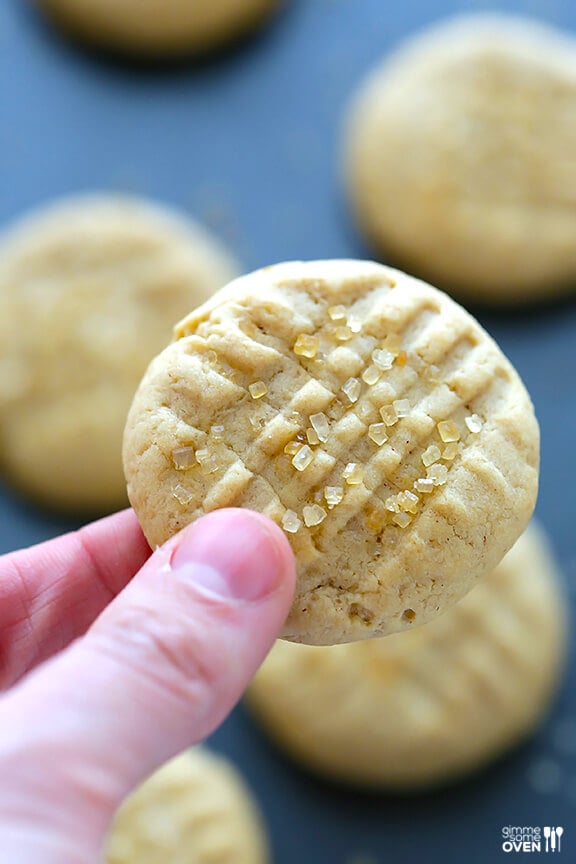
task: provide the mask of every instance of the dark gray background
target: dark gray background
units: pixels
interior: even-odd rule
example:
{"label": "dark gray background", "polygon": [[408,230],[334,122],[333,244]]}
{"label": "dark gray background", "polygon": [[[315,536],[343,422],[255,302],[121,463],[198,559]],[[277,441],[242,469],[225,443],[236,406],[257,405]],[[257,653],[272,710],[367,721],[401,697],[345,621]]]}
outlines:
{"label": "dark gray background", "polygon": [[[416,0],[290,0],[271,25],[242,45],[206,62],[151,69],[137,68],[89,53],[64,41],[35,15],[24,0],[0,0],[0,224],[6,223],[25,209],[66,193],[99,189],[135,192],[175,203],[211,226],[232,245],[246,270],[284,259],[368,256],[349,219],[338,181],[338,139],[344,105],[365,72],[401,38],[422,25],[456,11],[500,8],[534,14],[568,29],[576,29],[576,7],[571,0],[539,0],[493,4]],[[406,799],[350,792],[318,782],[290,764],[266,742],[240,708],[212,738],[213,746],[231,755],[251,782],[267,817],[277,864],[354,864],[452,864],[483,864],[507,858],[499,849],[502,825],[564,825],[562,860],[576,862],[576,652],[573,640],[567,678],[550,717],[532,741],[486,772],[448,790]],[[576,472],[576,306],[571,300],[525,313],[478,315],[520,371],[534,399],[542,430],[542,475],[538,514],[551,535],[575,605],[576,559],[574,539]],[[0,552],[45,539],[78,524],[37,510],[0,485]]]}

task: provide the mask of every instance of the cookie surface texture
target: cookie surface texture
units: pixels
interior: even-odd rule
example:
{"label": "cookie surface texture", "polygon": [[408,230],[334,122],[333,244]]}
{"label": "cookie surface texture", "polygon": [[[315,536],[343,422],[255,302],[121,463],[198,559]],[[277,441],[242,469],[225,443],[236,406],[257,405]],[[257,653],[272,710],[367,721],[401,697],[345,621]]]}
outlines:
{"label": "cookie surface texture", "polygon": [[129,496],[151,545],[156,546],[207,511],[228,506],[247,507],[264,513],[284,527],[297,558],[298,582],[294,603],[283,634],[286,639],[326,645],[384,634],[427,621],[456,601],[499,562],[528,523],[535,502],[538,470],[538,428],[527,392],[503,353],[470,315],[441,292],[400,272],[370,262],[321,261],[281,264],[252,273],[230,284],[176,326],[175,339],[151,364],[135,396],[125,429],[124,458]]}
{"label": "cookie surface texture", "polygon": [[383,254],[463,299],[496,304],[521,304],[572,289],[576,275],[576,188],[573,157],[576,146],[576,128],[572,121],[576,108],[576,42],[547,26],[511,16],[477,15],[446,22],[410,40],[382,63],[362,84],[346,118],[344,168],[349,196],[361,229]]}
{"label": "cookie surface texture", "polygon": [[150,359],[170,341],[174,322],[232,278],[237,269],[219,242],[198,226],[170,210],[135,199],[89,196],[54,204],[24,219],[0,238],[0,465],[21,490],[44,504],[71,511],[101,512],[126,505],[126,493],[121,458],[122,433],[133,394]]}
{"label": "cookie surface texture", "polygon": [[269,858],[263,825],[249,789],[231,763],[205,749],[197,747],[180,755],[165,765],[140,786],[123,804],[117,812],[108,838],[105,858],[106,864],[214,864],[266,864]]}
{"label": "cookie surface texture", "polygon": [[481,767],[527,736],[539,722],[556,691],[566,647],[565,601],[551,553],[543,536],[532,524],[496,569],[479,583],[461,602],[434,621],[408,632],[358,643],[320,648],[278,641],[248,690],[248,703],[271,737],[306,767],[339,781],[376,787],[413,789],[453,779]]}
{"label": "cookie surface texture", "polygon": [[154,58],[168,57],[206,51],[230,41],[256,26],[277,8],[278,0],[180,0],[38,0],[41,7],[66,29],[90,43],[111,49],[118,53]]}

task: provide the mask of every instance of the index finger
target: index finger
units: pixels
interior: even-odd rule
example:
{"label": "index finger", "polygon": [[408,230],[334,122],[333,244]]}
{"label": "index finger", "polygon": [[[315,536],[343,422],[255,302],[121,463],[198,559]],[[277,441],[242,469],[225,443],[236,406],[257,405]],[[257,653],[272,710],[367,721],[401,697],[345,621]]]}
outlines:
{"label": "index finger", "polygon": [[0,556],[0,690],[8,687],[36,665],[60,650],[85,632],[107,604],[127,583],[151,554],[133,510],[125,510],[90,524],[79,530],[29,548]]}

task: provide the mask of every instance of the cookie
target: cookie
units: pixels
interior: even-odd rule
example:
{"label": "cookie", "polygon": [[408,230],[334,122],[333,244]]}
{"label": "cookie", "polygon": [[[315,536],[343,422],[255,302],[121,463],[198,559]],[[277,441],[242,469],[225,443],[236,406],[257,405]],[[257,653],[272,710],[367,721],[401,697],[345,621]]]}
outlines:
{"label": "cookie", "polygon": [[251,684],[247,696],[248,704],[271,737],[306,767],[339,781],[375,787],[407,789],[448,781],[481,767],[527,736],[540,721],[556,691],[566,647],[565,601],[546,537],[531,525],[495,570],[480,582],[462,601],[434,621],[408,632],[358,643],[321,648],[278,642]]}
{"label": "cookie", "polygon": [[230,506],[247,507],[264,513],[284,527],[297,559],[299,585],[282,636],[293,641],[328,644],[381,635],[425,622],[455,602],[498,563],[524,529],[533,510],[537,489],[539,432],[530,399],[517,373],[490,337],[468,313],[441,292],[402,273],[369,261],[290,262],[260,270],[233,282],[176,326],[174,341],[149,366],[130,409],[124,439],[124,462],[130,500],[151,545],[159,544],[207,511]]}
{"label": "cookie", "polygon": [[219,242],[185,217],[135,198],[86,196],[50,205],[25,219],[0,237],[0,465],[14,483],[32,498],[47,505],[70,511],[101,512],[127,504],[120,450],[126,415],[137,385],[150,359],[170,341],[173,322],[205,299],[232,277],[237,269]]}
{"label": "cookie", "polygon": [[268,847],[261,818],[249,790],[235,768],[227,759],[213,754],[205,748],[198,747],[184,753],[165,765],[140,786],[123,804],[116,815],[106,844],[105,864],[215,864],[264,864],[269,860]]}
{"label": "cookie", "polygon": [[576,43],[546,25],[510,16],[478,15],[447,21],[408,41],[378,67],[360,87],[345,120],[344,170],[350,201],[361,229],[381,253],[465,299],[486,303],[515,304],[549,297],[572,287],[576,276],[576,171],[573,154],[576,149],[576,127],[571,120],[576,110]]}
{"label": "cookie", "polygon": [[256,26],[277,8],[278,0],[180,0],[76,0],[38,0],[41,7],[67,30],[90,43],[123,54],[154,58],[170,57],[207,51],[230,41]]}

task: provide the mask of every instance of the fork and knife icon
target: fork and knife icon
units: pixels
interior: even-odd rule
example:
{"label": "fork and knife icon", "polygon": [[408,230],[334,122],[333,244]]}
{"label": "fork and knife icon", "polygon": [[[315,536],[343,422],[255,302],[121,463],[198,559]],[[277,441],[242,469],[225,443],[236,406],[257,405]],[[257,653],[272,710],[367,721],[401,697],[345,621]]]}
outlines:
{"label": "fork and knife icon", "polygon": [[550,852],[561,851],[561,838],[564,832],[563,826],[552,827],[550,826],[543,826],[543,833],[545,841],[545,852]]}

